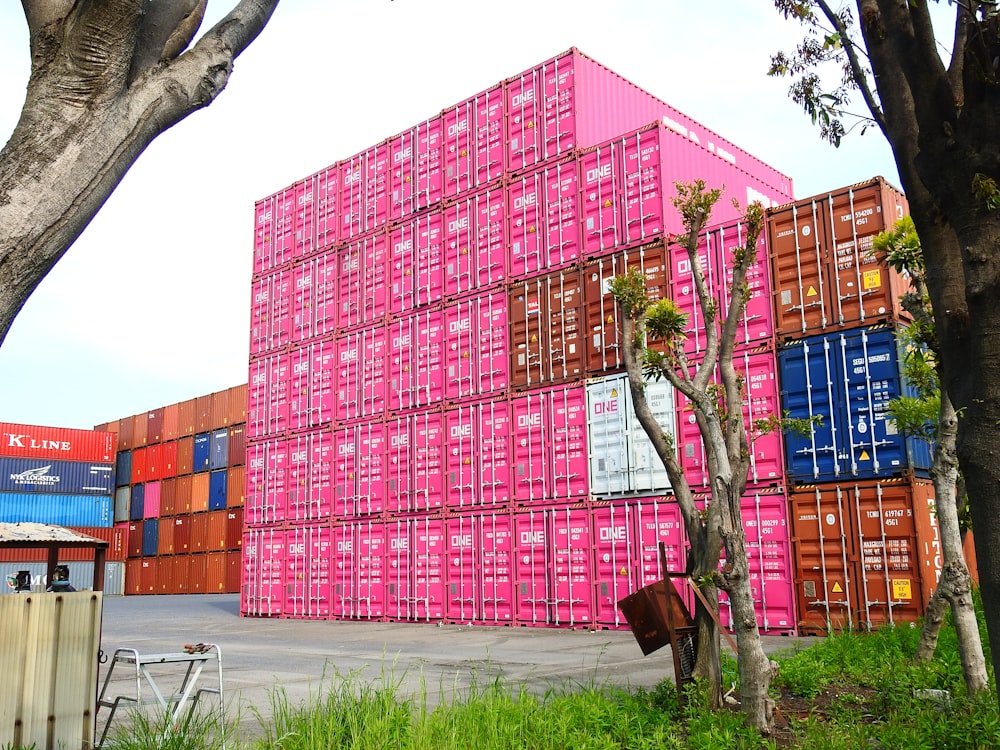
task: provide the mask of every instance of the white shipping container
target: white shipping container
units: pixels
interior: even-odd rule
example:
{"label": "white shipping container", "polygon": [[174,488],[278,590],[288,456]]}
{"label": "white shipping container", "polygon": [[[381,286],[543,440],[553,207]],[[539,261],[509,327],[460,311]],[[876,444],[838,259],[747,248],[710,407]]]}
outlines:
{"label": "white shipping container", "polygon": [[[15,593],[9,577],[26,570],[31,574],[31,593],[45,592],[48,585],[47,576],[47,562],[2,562],[0,566],[0,593]],[[103,592],[105,596],[123,596],[125,589],[125,563],[120,561],[106,561],[105,566],[105,578]],[[94,563],[90,561],[73,561],[62,563],[68,567],[70,585],[78,591],[92,590]]]}

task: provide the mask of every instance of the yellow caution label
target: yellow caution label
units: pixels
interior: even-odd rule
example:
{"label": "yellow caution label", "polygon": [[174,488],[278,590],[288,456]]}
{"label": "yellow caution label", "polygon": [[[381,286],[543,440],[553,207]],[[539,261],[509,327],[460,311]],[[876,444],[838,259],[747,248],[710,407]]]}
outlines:
{"label": "yellow caution label", "polygon": [[609,198],[608,200],[605,201],[603,205],[606,208],[611,207],[612,205],[612,203]]}
{"label": "yellow caution label", "polygon": [[817,296],[818,293],[815,287],[811,286],[807,289],[805,297],[812,297]]}
{"label": "yellow caution label", "polygon": [[532,335],[529,340],[533,343],[537,342],[537,340],[538,340],[536,335]]}
{"label": "yellow caution label", "polygon": [[611,394],[612,397],[618,397],[619,394],[617,388],[613,388]]}
{"label": "yellow caution label", "polygon": [[619,572],[619,575],[623,576],[627,576],[629,574],[628,573],[625,567],[622,567]]}
{"label": "yellow caution label", "polygon": [[894,599],[912,599],[911,581],[908,579],[894,579],[891,582]]}
{"label": "yellow caution label", "polygon": [[839,582],[835,582],[832,588],[832,592],[837,593],[843,593],[843,589],[840,584]]}
{"label": "yellow caution label", "polygon": [[862,279],[863,289],[867,290],[880,288],[882,286],[881,279],[881,273],[880,269],[864,271]]}
{"label": "yellow caution label", "polygon": [[870,460],[870,456],[866,450],[863,450],[859,456],[859,461],[866,461]]}

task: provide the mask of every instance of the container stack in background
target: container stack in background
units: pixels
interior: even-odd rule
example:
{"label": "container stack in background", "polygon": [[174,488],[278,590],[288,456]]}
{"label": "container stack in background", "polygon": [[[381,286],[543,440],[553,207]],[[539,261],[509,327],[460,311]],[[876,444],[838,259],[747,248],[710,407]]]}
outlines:
{"label": "container stack in background", "polygon": [[245,437],[247,385],[241,385],[97,426],[118,434],[113,511],[114,524],[127,532],[125,594],[234,593],[239,591],[240,551],[242,539],[246,444]]}
{"label": "container stack in background", "polygon": [[[111,432],[4,423],[0,423],[0,522],[32,522],[69,527],[82,533],[108,541],[105,577],[107,594],[122,594],[124,579],[125,541],[124,530],[113,528],[112,511],[115,482],[116,436]],[[33,589],[44,590],[47,584],[47,550],[10,549],[0,552],[0,590],[13,591],[5,582],[7,575],[23,570],[31,571]],[[93,584],[93,550],[62,550],[59,562],[68,564],[70,585],[82,589]]]}
{"label": "container stack in background", "polygon": [[[241,611],[243,615],[585,627],[627,627],[616,605],[620,597],[660,577],[657,543],[667,541],[674,569],[684,568],[683,531],[665,476],[631,412],[618,342],[617,313],[606,283],[634,266],[646,273],[651,295],[665,295],[673,282],[667,235],[683,230],[672,201],[675,182],[700,179],[727,190],[714,218],[728,226],[740,216],[730,201],[782,204],[793,198],[789,179],[573,49],[481,92],[256,204],[247,430],[248,470]],[[758,460],[746,507],[749,519],[779,541],[757,544],[762,626],[771,633],[794,631],[780,439],[775,439]],[[748,323],[744,362],[764,379],[747,409],[775,408],[773,331]],[[654,404],[672,430],[677,407],[672,388],[654,389]],[[786,590],[771,594],[779,565]],[[761,285],[756,303],[770,299]]]}

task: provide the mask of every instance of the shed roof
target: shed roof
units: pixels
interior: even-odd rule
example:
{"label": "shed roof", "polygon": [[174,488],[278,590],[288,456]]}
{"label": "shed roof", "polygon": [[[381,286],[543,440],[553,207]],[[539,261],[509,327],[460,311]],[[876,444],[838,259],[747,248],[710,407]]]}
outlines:
{"label": "shed roof", "polygon": [[64,527],[31,522],[16,523],[6,522],[0,522],[0,547],[107,547],[109,542]]}

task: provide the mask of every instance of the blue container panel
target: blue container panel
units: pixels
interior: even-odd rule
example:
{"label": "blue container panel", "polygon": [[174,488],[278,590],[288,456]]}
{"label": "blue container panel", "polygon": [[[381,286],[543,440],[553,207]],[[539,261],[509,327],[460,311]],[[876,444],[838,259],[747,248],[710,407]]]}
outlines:
{"label": "blue container panel", "polygon": [[31,522],[56,525],[108,527],[112,526],[112,498],[108,496],[50,494],[31,493],[0,493],[0,522]]}
{"label": "blue container panel", "polygon": [[143,523],[142,556],[156,556],[158,551],[158,537],[159,523],[155,521]]}
{"label": "blue container panel", "polygon": [[211,472],[209,482],[209,510],[220,510],[226,508],[227,490],[227,478],[228,472],[224,470]]}
{"label": "blue container panel", "polygon": [[210,470],[226,468],[228,461],[228,447],[229,429],[213,432],[211,438]]}
{"label": "blue container panel", "polygon": [[131,477],[132,457],[132,452],[127,450],[125,451],[119,451],[116,456],[116,486],[126,486],[130,484]]}
{"label": "blue container panel", "polygon": [[132,486],[130,505],[129,520],[142,520],[144,516],[144,504],[145,484],[137,484]]}
{"label": "blue container panel", "polygon": [[203,472],[210,470],[211,450],[211,437],[209,433],[201,433],[194,436],[193,445],[193,472]]}
{"label": "blue container panel", "polygon": [[87,462],[49,461],[36,459],[3,457],[0,461],[0,491],[9,492],[37,492],[45,494],[81,494],[112,495],[114,491],[114,467],[110,464],[95,464]]}

